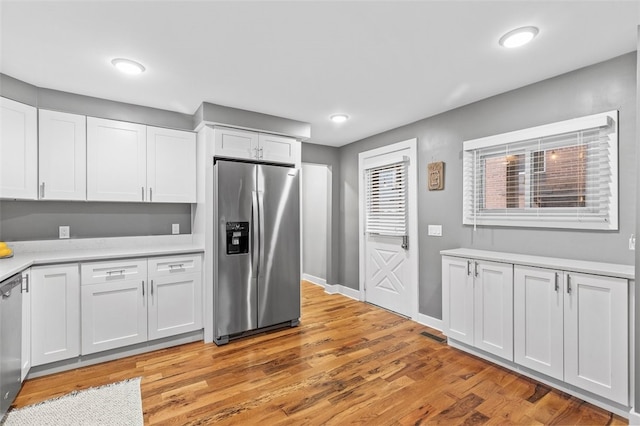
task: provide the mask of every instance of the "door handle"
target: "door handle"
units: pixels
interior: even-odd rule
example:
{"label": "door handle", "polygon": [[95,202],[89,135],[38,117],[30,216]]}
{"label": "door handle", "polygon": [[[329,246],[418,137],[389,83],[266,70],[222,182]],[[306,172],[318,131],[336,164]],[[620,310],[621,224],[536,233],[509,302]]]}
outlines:
{"label": "door handle", "polygon": [[559,290],[559,281],[558,283],[559,277],[559,275],[556,271],[555,276],[555,285],[554,287],[556,292],[560,291]]}
{"label": "door handle", "polygon": [[[257,192],[258,202],[258,206],[259,228],[259,269],[264,265],[264,240],[265,236],[264,231],[265,228],[264,223],[264,194],[261,190]],[[260,270],[258,270],[258,274],[260,274]]]}
{"label": "door handle", "polygon": [[567,294],[571,294],[572,291],[571,286],[571,277],[568,273],[567,276]]}
{"label": "door handle", "polygon": [[471,260],[467,260],[467,275],[470,276],[471,274]]}
{"label": "door handle", "polygon": [[405,235],[402,237],[402,241],[401,248],[405,250],[408,250],[409,246],[408,240],[408,236],[406,235]]}
{"label": "door handle", "polygon": [[479,273],[478,272],[478,262],[476,261],[474,261],[474,277],[476,277],[477,278]]}
{"label": "door handle", "polygon": [[151,294],[150,292],[152,299],[153,302],[154,288],[154,282],[155,281],[151,280]]}
{"label": "door handle", "polygon": [[251,268],[253,277],[257,277],[258,273],[258,261],[259,239],[259,227],[256,223],[259,217],[258,195],[256,191],[252,191],[252,207],[251,228],[252,232],[251,251]]}
{"label": "door handle", "polygon": [[143,297],[145,296],[144,281],[143,279],[141,282],[142,293]]}

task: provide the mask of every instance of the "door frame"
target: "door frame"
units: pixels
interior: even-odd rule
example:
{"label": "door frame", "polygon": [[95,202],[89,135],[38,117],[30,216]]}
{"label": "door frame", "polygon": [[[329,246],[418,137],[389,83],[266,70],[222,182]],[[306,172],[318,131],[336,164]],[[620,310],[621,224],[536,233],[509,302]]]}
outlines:
{"label": "door frame", "polygon": [[409,258],[410,275],[414,278],[411,291],[413,295],[410,310],[412,320],[417,321],[419,313],[419,253],[418,210],[417,206],[418,198],[418,175],[417,138],[403,141],[359,153],[358,159],[359,229],[359,299],[366,302],[365,285],[365,273],[366,269],[365,247],[366,243],[365,234],[365,198],[364,194],[365,186],[365,170],[364,163],[367,158],[386,154],[405,149],[409,149],[409,159],[408,178],[409,182],[408,195],[408,209],[409,249],[413,255]]}

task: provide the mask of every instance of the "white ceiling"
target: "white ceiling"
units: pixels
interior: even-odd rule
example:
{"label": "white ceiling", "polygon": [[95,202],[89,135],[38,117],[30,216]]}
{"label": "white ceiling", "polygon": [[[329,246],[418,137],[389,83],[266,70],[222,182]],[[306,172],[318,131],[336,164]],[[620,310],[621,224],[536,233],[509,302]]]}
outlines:
{"label": "white ceiling", "polygon": [[[0,73],[43,87],[192,114],[203,101],[309,122],[312,126],[311,142],[337,147],[472,102],[636,50],[640,8],[640,1],[363,1],[231,2],[209,1],[0,1],[1,27]],[[531,24],[541,29],[534,42],[518,50],[503,49],[496,42],[506,31]],[[114,57],[132,58],[144,64],[148,70],[136,78],[120,74],[109,64]],[[330,122],[328,116],[339,111],[352,117],[343,125]]]}

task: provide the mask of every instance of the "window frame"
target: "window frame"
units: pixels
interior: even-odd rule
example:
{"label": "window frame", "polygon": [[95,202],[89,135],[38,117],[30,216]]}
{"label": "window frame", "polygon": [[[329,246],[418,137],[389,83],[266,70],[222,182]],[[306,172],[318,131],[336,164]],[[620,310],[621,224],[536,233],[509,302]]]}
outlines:
{"label": "window frame", "polygon": [[[472,140],[463,141],[463,225],[550,228],[601,230],[618,230],[618,110],[606,112]],[[608,193],[603,190],[598,194],[598,198],[608,198],[608,203],[594,215],[589,206],[559,207],[531,206],[530,191],[536,177],[541,171],[534,170],[533,159],[536,151],[541,151],[544,158],[549,148],[534,149],[533,145],[527,146],[528,141],[554,137],[566,134],[588,131],[593,129],[606,130],[606,136],[601,137],[603,146],[597,154],[607,159],[609,173],[599,177],[597,188],[601,185],[607,186]],[[485,170],[477,170],[480,152],[486,159],[488,151],[509,152],[509,146],[518,147],[512,152],[524,155],[525,179],[525,206],[517,208],[491,209],[483,211],[479,206],[487,196],[484,187],[486,180]],[[546,160],[542,167],[546,171]],[[575,217],[568,214],[575,211]],[[562,148],[571,146],[561,144]]]}

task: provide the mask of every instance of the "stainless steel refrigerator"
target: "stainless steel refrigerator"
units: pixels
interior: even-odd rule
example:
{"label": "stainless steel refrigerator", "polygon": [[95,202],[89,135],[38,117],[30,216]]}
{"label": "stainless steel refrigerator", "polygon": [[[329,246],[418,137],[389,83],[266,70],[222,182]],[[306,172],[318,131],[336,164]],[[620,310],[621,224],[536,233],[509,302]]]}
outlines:
{"label": "stainless steel refrigerator", "polygon": [[217,160],[214,167],[214,342],[219,345],[227,343],[231,339],[278,326],[298,326],[300,315],[300,236],[299,199],[299,170],[289,167],[224,160]]}

